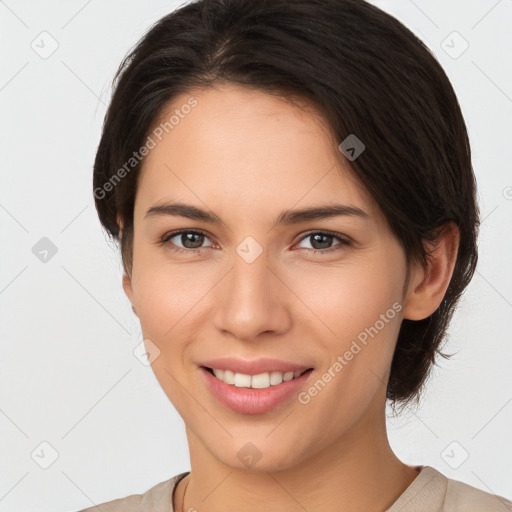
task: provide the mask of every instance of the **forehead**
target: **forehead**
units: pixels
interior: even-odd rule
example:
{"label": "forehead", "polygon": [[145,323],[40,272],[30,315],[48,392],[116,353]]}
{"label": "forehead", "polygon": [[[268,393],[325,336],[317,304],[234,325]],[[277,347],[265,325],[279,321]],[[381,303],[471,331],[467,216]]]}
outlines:
{"label": "forehead", "polygon": [[192,91],[178,95],[166,105],[150,134],[155,144],[145,158],[136,199],[145,205],[153,204],[167,197],[176,197],[221,203],[225,207],[231,206],[261,211],[261,207],[291,207],[299,202],[299,206],[322,202],[343,202],[364,207],[368,211],[375,211],[375,203],[348,167],[348,163],[338,150],[339,143],[318,111],[311,105],[304,102],[300,107],[274,95],[240,86],[228,85],[220,87]]}

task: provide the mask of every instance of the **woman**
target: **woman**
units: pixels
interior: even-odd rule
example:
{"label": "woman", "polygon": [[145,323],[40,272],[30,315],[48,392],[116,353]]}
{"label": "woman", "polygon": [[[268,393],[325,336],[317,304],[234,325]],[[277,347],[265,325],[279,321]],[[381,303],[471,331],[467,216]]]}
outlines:
{"label": "woman", "polygon": [[512,502],[448,478],[430,466],[406,466],[392,451],[386,434],[385,407],[388,398],[393,406],[417,402],[460,296],[472,278],[477,260],[478,211],[468,136],[459,105],[448,78],[426,47],[397,20],[362,0],[199,0],[185,5],[156,23],[119,67],[94,166],[94,193],[99,217],[106,230],[120,243],[124,267],[123,287],[141,324],[148,358],[159,383],[185,422],[192,469],[156,485],[142,495],[133,495],[86,509],[107,511],[150,510],[215,512],[278,510],[422,511],[505,511]]}

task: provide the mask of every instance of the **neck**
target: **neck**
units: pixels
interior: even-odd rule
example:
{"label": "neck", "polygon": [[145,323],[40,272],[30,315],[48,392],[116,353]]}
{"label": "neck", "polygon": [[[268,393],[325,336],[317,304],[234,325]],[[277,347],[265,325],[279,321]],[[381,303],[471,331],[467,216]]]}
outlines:
{"label": "neck", "polygon": [[[404,464],[395,456],[389,444],[385,426],[385,415],[381,414],[378,421],[373,417],[354,425],[350,432],[346,432],[333,443],[311,456],[286,469],[270,471],[258,471],[257,466],[249,471],[227,466],[211,455],[199,439],[187,429],[187,434],[191,458],[191,473],[181,481],[176,494],[176,512],[192,510],[215,512],[262,512],[278,510],[282,512],[294,512],[300,508],[307,510],[350,510],[354,512],[385,511],[391,506],[419,474],[415,468]],[[182,493],[187,489],[185,500]]]}

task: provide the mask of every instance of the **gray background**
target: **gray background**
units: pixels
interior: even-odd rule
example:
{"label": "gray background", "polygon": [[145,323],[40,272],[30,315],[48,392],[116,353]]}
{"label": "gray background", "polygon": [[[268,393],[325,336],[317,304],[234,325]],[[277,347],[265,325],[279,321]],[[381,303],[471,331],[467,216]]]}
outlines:
{"label": "gray background", "polygon": [[[1,345],[0,356],[0,511],[71,511],[144,490],[190,468],[183,422],[160,388],[149,367],[142,364],[132,353],[142,340],[138,323],[122,290],[120,257],[100,228],[93,204],[91,170],[103,116],[110,96],[110,82],[121,59],[153,22],[178,6],[178,2],[119,0],[84,0],[34,2],[10,0],[0,3],[0,142],[1,148],[0,219],[2,236],[0,270]],[[483,221],[480,239],[480,259],[476,275],[451,326],[446,352],[458,352],[450,361],[440,360],[420,409],[389,421],[389,434],[394,451],[405,463],[431,465],[450,477],[512,499],[512,387],[510,325],[512,309],[512,273],[510,268],[512,211],[511,135],[512,77],[511,0],[476,1],[374,0],[375,4],[396,16],[428,44],[450,77],[459,98],[470,134]]]}

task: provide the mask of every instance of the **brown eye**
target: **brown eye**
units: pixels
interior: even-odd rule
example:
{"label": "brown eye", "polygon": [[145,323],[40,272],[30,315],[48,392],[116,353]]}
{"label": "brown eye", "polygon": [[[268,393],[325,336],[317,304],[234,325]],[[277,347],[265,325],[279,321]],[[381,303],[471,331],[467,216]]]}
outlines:
{"label": "brown eye", "polygon": [[[301,243],[306,240],[310,241],[311,248],[307,247],[300,247],[317,253],[326,253],[340,249],[345,246],[350,245],[350,242],[344,238],[333,233],[325,232],[312,232],[303,237]],[[336,239],[339,243],[332,244]]]}
{"label": "brown eye", "polygon": [[203,235],[191,232],[192,233],[184,233],[176,236],[180,236],[180,241],[185,248],[192,249],[200,248],[204,241],[205,236]]}
{"label": "brown eye", "polygon": [[193,252],[207,247],[203,247],[203,243],[208,238],[204,232],[192,230],[182,230],[170,233],[164,236],[161,241],[161,245],[169,245],[170,248],[179,252]]}

